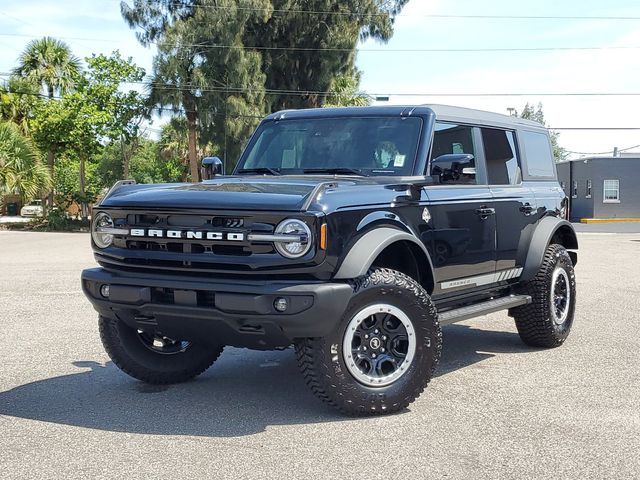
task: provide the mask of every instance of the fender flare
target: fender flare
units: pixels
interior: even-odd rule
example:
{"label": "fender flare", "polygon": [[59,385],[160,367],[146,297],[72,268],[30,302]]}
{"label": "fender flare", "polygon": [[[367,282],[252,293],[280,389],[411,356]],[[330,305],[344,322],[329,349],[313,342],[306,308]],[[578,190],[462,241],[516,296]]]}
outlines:
{"label": "fender flare", "polygon": [[[537,273],[543,260],[545,251],[554,235],[560,228],[567,227],[571,232],[567,248],[574,249],[578,248],[577,236],[571,223],[566,220],[555,217],[548,216],[541,220],[535,230],[531,240],[526,258],[525,265],[520,280],[525,282],[531,280]],[[573,254],[572,260],[575,261]]]}
{"label": "fender flare", "polygon": [[338,271],[334,277],[336,279],[352,279],[365,275],[372,265],[375,260],[385,248],[399,241],[407,241],[417,246],[425,254],[432,274],[433,272],[433,265],[429,254],[425,246],[414,236],[406,232],[394,228],[382,227],[370,231],[357,240],[346,255]]}

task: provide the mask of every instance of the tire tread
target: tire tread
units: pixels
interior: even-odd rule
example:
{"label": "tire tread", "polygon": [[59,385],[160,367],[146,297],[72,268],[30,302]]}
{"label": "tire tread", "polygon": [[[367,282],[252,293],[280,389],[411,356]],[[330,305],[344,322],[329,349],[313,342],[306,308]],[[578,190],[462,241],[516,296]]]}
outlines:
{"label": "tire tread", "polygon": [[341,397],[339,393],[331,391],[331,378],[328,374],[331,370],[331,366],[327,360],[327,356],[323,354],[326,345],[323,338],[308,338],[299,340],[295,346],[297,361],[306,383],[316,397],[347,415],[361,416],[366,415],[378,415],[396,412],[404,409],[411,403],[424,391],[433,375],[442,351],[442,334],[440,326],[437,320],[437,311],[429,296],[422,286],[409,276],[394,270],[383,268],[373,268],[364,276],[351,281],[354,295],[366,288],[380,286],[389,286],[409,290],[415,299],[415,303],[427,308],[429,315],[433,322],[432,326],[435,338],[431,340],[435,342],[434,360],[430,373],[412,389],[405,394],[403,399],[395,403],[378,408],[367,407],[364,401],[354,405],[353,401]]}

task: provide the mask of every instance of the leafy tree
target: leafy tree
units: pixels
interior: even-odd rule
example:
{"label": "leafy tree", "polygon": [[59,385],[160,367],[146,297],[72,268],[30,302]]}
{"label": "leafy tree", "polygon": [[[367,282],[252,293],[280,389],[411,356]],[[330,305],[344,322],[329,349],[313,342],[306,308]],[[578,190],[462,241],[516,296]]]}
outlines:
{"label": "leafy tree", "polygon": [[123,59],[117,51],[110,56],[96,55],[86,58],[89,70],[79,78],[74,91],[64,94],[60,100],[46,103],[36,111],[34,122],[34,137],[40,145],[64,150],[69,155],[79,158],[79,198],[82,205],[83,218],[87,216],[87,204],[93,200],[94,195],[86,189],[86,165],[101,149],[104,142],[110,139],[120,139],[137,135],[141,117],[145,112],[143,98],[137,91],[121,91],[121,83],[139,81],[144,75],[144,70],[136,66],[131,59]]}
{"label": "leafy tree", "polygon": [[[547,126],[544,115],[542,102],[535,107],[527,102],[521,114],[515,113],[522,118],[535,121],[545,126]],[[559,136],[559,132],[550,131],[550,135],[554,156],[557,162],[565,160],[569,153],[564,148],[560,146],[558,140]]]}
{"label": "leafy tree", "polygon": [[[141,137],[131,152],[130,163],[130,177],[140,183],[153,183],[180,182],[185,169],[180,159],[175,157],[163,158],[160,153],[160,143]],[[97,165],[96,174],[99,185],[103,188],[111,186],[116,181],[123,178],[122,163],[120,162],[121,142],[115,141],[105,146],[92,162]]]}
{"label": "leafy tree", "polygon": [[343,107],[356,106],[360,107],[370,105],[372,100],[370,96],[358,91],[359,79],[359,75],[340,75],[333,79],[327,96],[327,100],[323,106],[326,107]]}
{"label": "leafy tree", "polygon": [[25,201],[33,199],[50,187],[51,180],[47,168],[40,163],[40,155],[32,141],[23,135],[17,125],[7,122],[0,122],[0,194],[18,192]]}
{"label": "leafy tree", "polygon": [[355,56],[358,40],[371,38],[386,42],[393,33],[393,18],[409,0],[182,0],[132,0],[131,6],[122,2],[122,15],[144,45],[155,43],[158,48],[152,84],[152,99],[156,105],[169,106],[173,114],[186,114],[188,122],[190,162],[193,180],[197,171],[196,145],[210,142],[221,150],[229,168],[233,166],[243,144],[265,112],[276,109],[322,106],[327,100],[327,93],[333,84],[341,89],[342,76],[356,78]]}
{"label": "leafy tree", "polygon": [[197,181],[199,173],[197,153],[198,145],[212,142],[222,147],[226,158],[233,158],[240,152],[238,147],[250,133],[264,112],[264,76],[261,71],[261,57],[259,53],[243,49],[242,37],[247,25],[267,20],[272,7],[268,0],[225,0],[214,3],[186,1],[179,4],[169,0],[134,0],[132,7],[122,2],[122,13],[129,26],[138,29],[137,37],[144,46],[156,42],[158,51],[154,61],[154,72],[149,86],[151,103],[162,108],[167,107],[174,114],[184,113],[187,121],[189,166],[192,181]]}
{"label": "leafy tree", "polygon": [[[267,23],[252,27],[245,39],[245,45],[267,47],[263,52],[263,70],[267,79],[266,88],[275,93],[269,97],[271,109],[320,107],[327,99],[327,93],[335,77],[342,75],[354,75],[356,48],[359,40],[370,38],[385,42],[393,35],[393,19],[409,0],[273,0],[274,13]],[[283,46],[294,50],[279,50]]]}
{"label": "leafy tree", "polygon": [[39,96],[39,88],[26,79],[20,77],[12,76],[0,87],[0,118],[5,121],[9,121],[16,124],[24,135],[29,135],[29,123],[33,115],[33,110],[42,100]]}
{"label": "leafy tree", "polygon": [[[81,68],[79,59],[73,55],[67,44],[51,37],[42,37],[44,38],[31,41],[19,57],[18,64],[13,73],[17,76],[22,77],[34,85],[44,89],[50,101],[54,99],[55,94],[63,94],[75,86]],[[51,178],[54,173],[54,163],[55,149],[49,149],[47,153],[47,160]],[[49,194],[49,206],[53,207],[53,190]]]}

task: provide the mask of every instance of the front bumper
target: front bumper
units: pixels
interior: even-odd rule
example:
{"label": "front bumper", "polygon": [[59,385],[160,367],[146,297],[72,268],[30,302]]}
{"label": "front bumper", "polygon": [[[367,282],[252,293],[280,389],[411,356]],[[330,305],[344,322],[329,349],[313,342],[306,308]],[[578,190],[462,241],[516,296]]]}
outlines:
{"label": "front bumper", "polygon": [[[171,338],[261,349],[267,349],[287,346],[296,338],[326,336],[336,327],[351,297],[352,289],[349,283],[260,281],[233,281],[159,275],[116,273],[98,267],[82,271],[82,290],[100,315],[121,320],[136,329],[158,331]],[[287,299],[289,307],[283,314],[275,310],[274,300],[281,297]],[[102,285],[109,285],[109,298],[101,294]]]}

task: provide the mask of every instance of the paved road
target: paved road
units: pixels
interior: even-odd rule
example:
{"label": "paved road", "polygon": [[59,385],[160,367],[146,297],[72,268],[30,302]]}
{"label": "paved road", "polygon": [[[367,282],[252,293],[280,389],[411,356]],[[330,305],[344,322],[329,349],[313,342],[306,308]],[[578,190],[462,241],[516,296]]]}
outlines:
{"label": "paved road", "polygon": [[79,290],[79,270],[93,264],[86,235],[0,232],[0,479],[103,478],[278,478],[384,479],[395,478],[576,478],[640,478],[640,261],[640,235],[581,235],[581,260],[578,266],[579,302],[573,334],[561,349],[542,351],[523,347],[507,314],[495,314],[444,329],[445,350],[437,378],[406,413],[384,418],[344,419],[317,401],[307,390],[296,368],[293,352],[252,352],[230,348],[213,368],[193,383],[162,388],[147,387],[118,372],[103,351],[97,335],[95,314]]}

